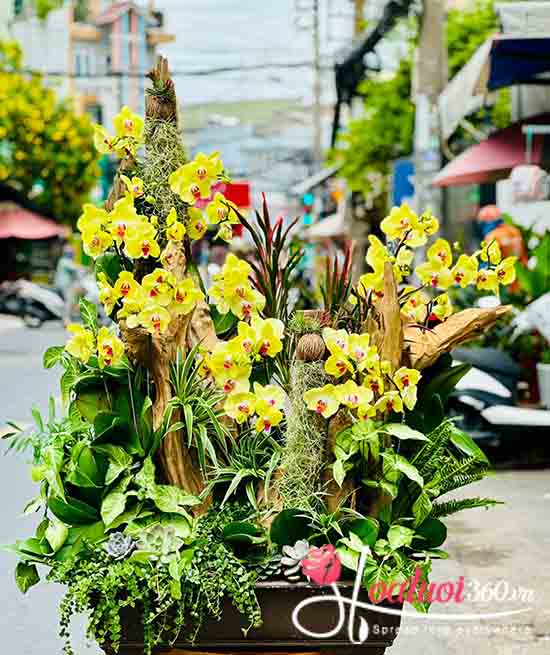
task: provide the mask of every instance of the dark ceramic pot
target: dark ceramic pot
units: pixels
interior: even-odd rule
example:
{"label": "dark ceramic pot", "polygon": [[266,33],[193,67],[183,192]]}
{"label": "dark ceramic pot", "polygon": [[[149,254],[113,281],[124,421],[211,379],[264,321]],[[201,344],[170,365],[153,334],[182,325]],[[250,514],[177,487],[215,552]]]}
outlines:
{"label": "dark ceramic pot", "polygon": [[[236,653],[242,651],[250,653],[329,653],[337,655],[382,655],[392,644],[399,630],[401,616],[360,608],[356,610],[354,626],[354,638],[358,639],[360,618],[364,619],[369,628],[368,635],[364,642],[356,645],[351,643],[348,637],[349,604],[344,604],[345,619],[341,628],[337,634],[328,638],[317,638],[305,636],[293,624],[292,617],[295,607],[304,600],[322,595],[333,595],[332,589],[306,583],[262,582],[255,587],[262,610],[263,625],[257,629],[252,629],[244,636],[242,630],[246,625],[245,620],[227,599],[224,605],[221,621],[206,620],[196,642],[192,645],[181,636],[172,646],[158,647],[155,653],[170,653],[176,655],[185,651],[197,651],[212,653]],[[338,623],[340,614],[337,602],[328,600],[309,605],[301,610],[299,618],[300,624],[308,630],[317,634],[333,630]],[[122,640],[119,655],[139,655],[143,654],[142,627],[137,610],[128,609],[123,614]],[[352,598],[353,582],[337,584],[343,597]],[[369,603],[368,594],[361,590],[358,601]],[[398,604],[389,605],[383,603],[379,606],[400,609]],[[113,652],[105,647],[105,652],[109,655]]]}

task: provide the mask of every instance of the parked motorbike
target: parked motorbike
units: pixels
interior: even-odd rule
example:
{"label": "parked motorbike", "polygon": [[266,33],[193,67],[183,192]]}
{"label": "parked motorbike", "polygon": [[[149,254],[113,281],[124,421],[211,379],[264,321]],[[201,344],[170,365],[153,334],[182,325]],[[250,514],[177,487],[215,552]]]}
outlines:
{"label": "parked motorbike", "polygon": [[[471,364],[472,368],[460,381],[449,400],[449,409],[457,418],[458,424],[474,438],[488,445],[498,447],[505,445],[505,450],[512,450],[518,446],[525,446],[525,437],[529,435],[530,445],[536,444],[537,439],[546,440],[550,429],[550,410],[530,408],[518,405],[518,394],[521,383],[521,368],[506,352],[493,348],[457,348],[452,353],[455,361]],[[525,311],[518,314],[511,325],[515,336],[528,329],[536,329],[536,325],[526,319],[526,315],[533,316],[528,307]]]}
{"label": "parked motorbike", "polygon": [[47,320],[63,320],[64,301],[61,295],[50,287],[20,279],[15,281],[6,281],[0,284],[0,313],[10,314],[21,317],[27,326],[32,328],[39,327]]}

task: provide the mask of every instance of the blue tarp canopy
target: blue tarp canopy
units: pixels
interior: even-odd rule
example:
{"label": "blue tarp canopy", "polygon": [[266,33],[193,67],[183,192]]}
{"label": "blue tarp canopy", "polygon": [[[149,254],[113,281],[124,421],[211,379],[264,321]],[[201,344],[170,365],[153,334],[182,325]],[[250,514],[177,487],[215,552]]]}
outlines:
{"label": "blue tarp canopy", "polygon": [[550,38],[497,38],[493,40],[490,55],[490,70],[487,88],[493,90],[517,84],[550,84],[550,76],[539,77],[544,73],[550,73]]}

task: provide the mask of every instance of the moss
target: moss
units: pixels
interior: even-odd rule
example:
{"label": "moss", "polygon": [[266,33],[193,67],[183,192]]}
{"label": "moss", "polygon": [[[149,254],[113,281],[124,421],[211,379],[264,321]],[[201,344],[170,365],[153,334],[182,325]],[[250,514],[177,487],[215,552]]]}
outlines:
{"label": "moss", "polygon": [[320,491],[320,481],[325,459],[325,446],[327,434],[326,420],[307,409],[303,399],[303,394],[306,390],[326,384],[327,379],[322,362],[306,362],[296,361],[292,364],[290,394],[290,410],[288,415],[286,436],[281,461],[281,474],[277,482],[278,493],[282,500],[285,508],[294,508],[309,509]]}

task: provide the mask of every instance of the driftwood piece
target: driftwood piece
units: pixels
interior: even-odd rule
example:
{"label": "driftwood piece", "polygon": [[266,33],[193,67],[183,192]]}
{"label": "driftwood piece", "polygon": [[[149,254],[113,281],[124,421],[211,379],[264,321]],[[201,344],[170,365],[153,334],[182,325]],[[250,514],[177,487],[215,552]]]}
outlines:
{"label": "driftwood piece", "polygon": [[422,370],[435,363],[439,356],[463,343],[471,340],[479,336],[500,318],[511,310],[511,306],[498,306],[490,309],[480,309],[472,308],[464,310],[453,315],[445,321],[431,330],[417,325],[409,325],[404,329],[405,342],[409,366]]}
{"label": "driftwood piece", "polygon": [[389,361],[393,371],[400,367],[403,348],[403,328],[400,315],[400,307],[398,297],[398,290],[391,263],[386,262],[384,268],[384,295],[377,308],[375,315],[369,319],[366,328],[371,336],[372,343],[377,347],[381,359]]}

